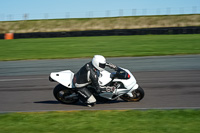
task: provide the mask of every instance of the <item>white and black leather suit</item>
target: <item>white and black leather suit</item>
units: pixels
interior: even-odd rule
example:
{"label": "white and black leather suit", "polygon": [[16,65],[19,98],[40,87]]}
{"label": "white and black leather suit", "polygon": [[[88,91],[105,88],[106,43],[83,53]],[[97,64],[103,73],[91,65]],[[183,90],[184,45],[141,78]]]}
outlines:
{"label": "white and black leather suit", "polygon": [[97,93],[100,93],[101,89],[98,82],[98,78],[100,73],[99,70],[96,69],[92,64],[92,62],[88,62],[90,63],[87,63],[74,75],[73,82],[76,88],[77,88],[77,92],[81,95],[80,96],[81,101],[87,104],[95,103],[96,101],[96,100],[92,94],[86,87],[87,85],[92,84],[93,87],[95,87]]}

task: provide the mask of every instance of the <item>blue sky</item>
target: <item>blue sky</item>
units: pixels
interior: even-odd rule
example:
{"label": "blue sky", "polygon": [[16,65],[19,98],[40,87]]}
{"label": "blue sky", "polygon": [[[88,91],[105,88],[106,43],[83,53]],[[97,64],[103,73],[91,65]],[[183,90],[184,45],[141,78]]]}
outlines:
{"label": "blue sky", "polygon": [[[49,18],[54,17],[71,17],[69,18],[78,17],[95,17],[108,16],[106,17],[112,16],[116,16],[120,14],[125,16],[133,14],[140,15],[144,14],[144,15],[157,13],[158,14],[166,14],[164,13],[174,14],[175,12],[180,13],[189,13],[191,12],[200,13],[200,0],[0,0],[1,5],[0,10],[0,21],[4,19],[18,19],[24,14],[28,14],[28,19],[33,19],[37,17]],[[137,9],[135,13],[133,9]]]}

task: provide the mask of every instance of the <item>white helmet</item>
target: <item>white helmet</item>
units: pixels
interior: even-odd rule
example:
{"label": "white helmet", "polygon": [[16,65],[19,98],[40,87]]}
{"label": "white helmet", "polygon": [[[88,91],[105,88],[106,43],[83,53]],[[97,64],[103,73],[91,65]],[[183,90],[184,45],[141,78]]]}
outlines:
{"label": "white helmet", "polygon": [[106,60],[104,56],[100,55],[95,55],[92,60],[92,63],[94,67],[100,71],[103,71],[106,65]]}

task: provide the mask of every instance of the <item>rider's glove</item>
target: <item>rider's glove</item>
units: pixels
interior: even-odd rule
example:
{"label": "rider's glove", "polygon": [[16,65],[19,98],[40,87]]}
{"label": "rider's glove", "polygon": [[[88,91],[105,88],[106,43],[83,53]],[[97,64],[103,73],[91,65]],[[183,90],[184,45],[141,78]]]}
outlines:
{"label": "rider's glove", "polygon": [[117,66],[116,66],[111,63],[106,63],[106,66],[110,67],[112,69],[117,70]]}

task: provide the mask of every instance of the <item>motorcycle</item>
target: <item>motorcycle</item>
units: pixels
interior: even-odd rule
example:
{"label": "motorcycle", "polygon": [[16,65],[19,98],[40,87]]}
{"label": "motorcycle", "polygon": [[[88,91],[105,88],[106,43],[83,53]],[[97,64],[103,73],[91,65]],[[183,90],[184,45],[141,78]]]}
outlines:
{"label": "motorcycle", "polygon": [[[130,102],[137,102],[144,98],[144,94],[145,94],[143,89],[138,85],[135,78],[132,73],[128,70],[120,67],[117,68],[119,69],[115,72],[110,73],[109,71],[105,70],[101,71],[99,77],[99,85],[107,89],[99,94],[95,91],[95,88],[91,85],[90,84],[86,86],[92,93],[97,100],[97,102],[104,102],[116,100],[119,98],[125,101]],[[77,90],[73,83],[74,72],[73,74],[73,72],[69,70],[65,70],[65,71],[56,72],[52,72],[49,77],[49,80],[53,82],[58,82],[59,84],[54,88],[53,93],[55,98],[60,102],[66,104],[73,104],[78,102],[79,100],[79,96],[77,92]]]}

